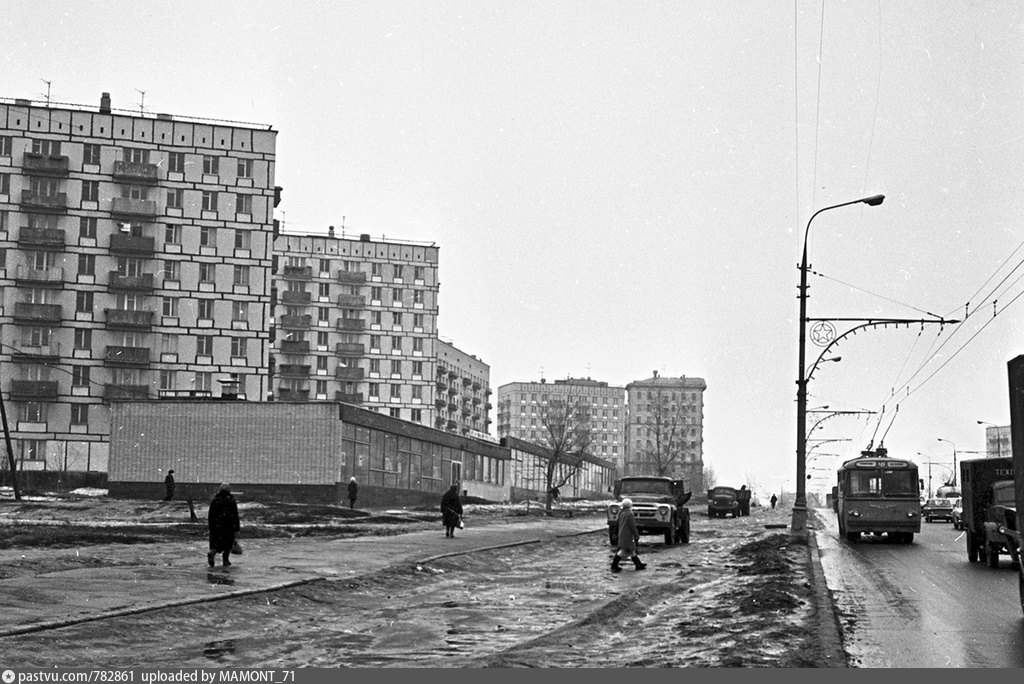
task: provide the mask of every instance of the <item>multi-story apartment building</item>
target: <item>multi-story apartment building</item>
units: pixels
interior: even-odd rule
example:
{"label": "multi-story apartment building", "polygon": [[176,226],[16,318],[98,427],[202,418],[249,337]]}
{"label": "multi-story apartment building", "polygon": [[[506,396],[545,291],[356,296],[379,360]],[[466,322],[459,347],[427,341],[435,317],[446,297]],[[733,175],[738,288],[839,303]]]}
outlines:
{"label": "multi-story apartment building", "polygon": [[543,423],[543,408],[549,401],[560,399],[588,406],[592,437],[589,453],[613,463],[621,471],[625,456],[626,398],[625,389],[587,378],[569,378],[548,383],[543,379],[539,382],[513,382],[498,387],[498,437],[513,437],[540,445],[545,445],[545,427]]}
{"label": "multi-story apartment building", "polygon": [[271,367],[273,399],[280,401],[330,400],[356,404],[399,418],[434,427],[437,414],[435,401],[435,376],[437,344],[438,248],[434,243],[375,240],[365,234],[355,237],[335,237],[333,226],[327,235],[279,233],[273,243],[274,313],[273,352]]}
{"label": "multi-story apartment building", "polygon": [[489,434],[491,400],[491,391],[489,383],[490,366],[474,356],[462,351],[444,340],[437,340],[436,395],[435,406],[438,412],[433,425],[437,428],[481,438],[492,438]]}
{"label": "multi-story apartment building", "polygon": [[167,395],[217,396],[223,392],[260,399],[267,391],[272,213],[280,195],[274,184],[276,132],[269,127],[113,109],[105,92],[98,107],[52,105],[20,100],[0,100],[0,365],[11,433],[21,469],[105,470],[109,451],[109,401]]}
{"label": "multi-story apartment building", "polygon": [[703,492],[703,393],[707,386],[702,378],[674,377],[660,377],[656,370],[651,378],[632,382],[626,385],[629,407],[625,475],[665,475],[684,479],[691,491]]}

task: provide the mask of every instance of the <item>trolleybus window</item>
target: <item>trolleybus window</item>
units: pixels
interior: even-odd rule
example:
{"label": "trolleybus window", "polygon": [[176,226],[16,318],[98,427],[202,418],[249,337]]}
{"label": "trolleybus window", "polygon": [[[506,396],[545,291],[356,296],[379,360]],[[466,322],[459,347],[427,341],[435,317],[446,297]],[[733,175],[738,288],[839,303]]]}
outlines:
{"label": "trolleybus window", "polygon": [[872,496],[917,497],[916,476],[914,470],[887,470],[855,471],[849,472],[849,496]]}

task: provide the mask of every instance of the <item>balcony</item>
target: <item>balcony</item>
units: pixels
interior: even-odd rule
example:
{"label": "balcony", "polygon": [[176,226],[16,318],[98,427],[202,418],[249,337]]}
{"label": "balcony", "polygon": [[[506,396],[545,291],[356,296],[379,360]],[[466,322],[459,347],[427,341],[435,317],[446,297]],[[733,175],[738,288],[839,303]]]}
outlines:
{"label": "balcony", "polygon": [[454,395],[458,393],[458,389],[455,387],[448,387],[447,391],[449,395]]}
{"label": "balcony", "polygon": [[109,279],[108,284],[111,289],[122,290],[146,291],[154,289],[154,276],[151,274],[145,274],[134,276],[121,275],[116,270],[109,272]]}
{"label": "balcony", "polygon": [[277,392],[277,399],[280,401],[308,401],[309,396],[309,392],[308,388],[304,389],[286,389],[280,388]]}
{"label": "balcony", "polygon": [[24,345],[12,350],[12,357],[14,361],[22,360],[35,362],[42,361],[55,361],[59,359],[60,355],[60,348],[59,343],[53,342],[47,345],[30,346]]}
{"label": "balcony", "polygon": [[450,411],[456,411],[458,408],[457,404],[451,401],[450,400],[447,404],[447,409]]}
{"label": "balcony", "polygon": [[302,364],[282,364],[278,366],[278,373],[279,377],[288,378],[308,378],[310,373],[311,366]]}
{"label": "balcony", "polygon": [[436,386],[439,392],[443,392],[448,389],[447,388],[447,384],[441,381],[436,382]]}
{"label": "balcony", "polygon": [[308,340],[283,340],[280,344],[280,352],[283,354],[296,354],[305,355],[309,353],[310,348]]}
{"label": "balcony", "polygon": [[444,418],[440,417],[436,417],[435,420],[435,426],[438,430],[439,429],[443,428],[445,422]]}
{"label": "balcony", "polygon": [[480,404],[481,400],[479,397],[473,397],[472,399],[472,403],[475,405]]}
{"label": "balcony", "polygon": [[103,396],[105,400],[144,400],[149,398],[149,387],[146,385],[128,385],[106,384],[104,388]]}
{"label": "balcony", "polygon": [[60,267],[53,267],[40,269],[32,268],[23,264],[18,264],[15,270],[15,280],[22,284],[30,285],[43,285],[47,284],[60,285],[63,281],[63,269]]}
{"label": "balcony", "polygon": [[65,231],[57,228],[20,227],[18,238],[19,246],[26,247],[57,249],[63,248],[65,244]]}
{"label": "balcony", "polygon": [[137,347],[113,346],[107,345],[105,351],[104,362],[112,364],[121,365],[144,366],[148,365],[150,361],[149,347]]}
{"label": "balcony", "polygon": [[490,402],[486,402],[484,405],[484,407],[486,411],[490,411],[492,409],[492,405]]}
{"label": "balcony", "polygon": [[452,420],[447,420],[446,423],[446,429],[450,430],[454,430],[458,427],[456,421]]}
{"label": "balcony", "polygon": [[337,330],[347,332],[362,332],[365,328],[365,322],[360,318],[338,318],[336,326]]}
{"label": "balcony", "polygon": [[26,152],[23,158],[23,168],[26,173],[32,175],[57,176],[67,176],[69,169],[69,157],[61,155],[48,155]]}
{"label": "balcony", "polygon": [[364,372],[362,368],[354,367],[338,367],[335,374],[335,378],[339,380],[355,381],[362,380],[364,376]]}
{"label": "balcony", "polygon": [[339,294],[337,305],[341,307],[360,308],[365,307],[366,299],[363,295],[345,294]]}
{"label": "balcony", "polygon": [[457,372],[453,370],[449,370],[448,373],[448,377],[451,379],[455,379],[459,376]]}
{"label": "balcony", "polygon": [[133,235],[126,233],[114,233],[110,237],[109,249],[113,252],[125,254],[134,254],[152,256],[155,252],[155,239],[151,237]]}
{"label": "balcony", "polygon": [[105,309],[107,326],[119,328],[148,328],[152,326],[153,311],[137,310]]}
{"label": "balcony", "polygon": [[154,217],[156,214],[156,204],[153,200],[133,198],[116,197],[112,199],[111,212],[123,216],[139,216]]}
{"label": "balcony", "polygon": [[39,193],[35,193],[30,190],[22,190],[21,201],[21,206],[39,211],[46,211],[53,212],[66,210],[67,206],[67,194],[62,192],[50,194]]}
{"label": "balcony", "polygon": [[440,410],[444,409],[446,405],[446,401],[443,399],[438,399],[436,400],[435,401],[435,405],[438,410]]}
{"label": "balcony", "polygon": [[472,384],[472,380],[469,378],[463,378],[462,381],[463,386],[468,387]]}
{"label": "balcony", "polygon": [[363,401],[361,393],[347,393],[339,391],[335,391],[335,401],[340,402],[356,404],[361,404]]}
{"label": "balcony", "polygon": [[282,273],[282,278],[288,280],[295,280],[308,281],[312,279],[312,267],[308,266],[304,266],[284,265]]}
{"label": "balcony", "polygon": [[281,301],[286,304],[303,304],[308,305],[311,301],[311,293],[303,290],[286,290],[281,293]]}
{"label": "balcony", "polygon": [[280,317],[279,325],[282,329],[301,330],[309,329],[311,322],[311,315],[305,314],[307,315],[284,315]]}
{"label": "balcony", "polygon": [[35,323],[44,322],[59,323],[62,318],[62,307],[58,304],[41,304],[21,302],[16,302],[15,307],[14,318],[16,323]]}
{"label": "balcony", "polygon": [[156,183],[158,180],[158,173],[156,164],[123,161],[115,161],[113,173],[114,178],[120,181],[150,183]]}
{"label": "balcony", "polygon": [[446,374],[447,370],[440,365],[436,367],[436,372],[438,376],[442,376]]}
{"label": "balcony", "polygon": [[10,392],[11,398],[15,400],[53,400],[57,398],[58,392],[58,386],[56,381],[29,380],[11,380]]}
{"label": "balcony", "polygon": [[361,271],[352,271],[340,270],[337,274],[337,281],[342,284],[358,284],[366,282],[366,274]]}
{"label": "balcony", "polygon": [[339,355],[362,356],[365,354],[365,349],[363,344],[359,343],[336,343],[335,353]]}
{"label": "balcony", "polygon": [[464,417],[468,417],[471,413],[470,409],[464,407],[461,412],[461,413]]}
{"label": "balcony", "polygon": [[479,391],[481,388],[481,384],[478,382],[474,381],[473,383],[472,381],[472,389],[475,391]]}

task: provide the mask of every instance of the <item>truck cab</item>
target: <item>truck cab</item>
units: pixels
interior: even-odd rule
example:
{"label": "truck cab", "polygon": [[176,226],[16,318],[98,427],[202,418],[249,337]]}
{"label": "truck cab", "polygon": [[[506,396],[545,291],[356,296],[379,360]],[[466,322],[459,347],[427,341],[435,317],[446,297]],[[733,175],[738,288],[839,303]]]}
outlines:
{"label": "truck cab", "polygon": [[963,516],[968,562],[986,561],[990,548],[986,530],[986,522],[989,516],[989,509],[993,504],[997,483],[1009,481],[1012,487],[1014,472],[1012,459],[1004,457],[965,460],[960,463]]}
{"label": "truck cab", "polygon": [[1019,563],[1017,530],[1016,525],[1016,504],[1013,480],[1002,480],[994,483],[989,492],[989,504],[985,512],[985,519],[983,525],[987,565],[992,568],[998,567],[1000,553],[1009,554],[1012,563]]}
{"label": "truck cab", "polygon": [[690,514],[685,505],[693,493],[686,491],[685,482],[667,477],[647,476],[628,476],[616,481],[614,488],[615,501],[609,504],[606,510],[610,544],[618,545],[618,517],[621,510],[621,498],[628,498],[633,502],[633,512],[639,534],[653,534],[664,535],[665,545],[671,545],[675,543],[688,544],[690,536]]}

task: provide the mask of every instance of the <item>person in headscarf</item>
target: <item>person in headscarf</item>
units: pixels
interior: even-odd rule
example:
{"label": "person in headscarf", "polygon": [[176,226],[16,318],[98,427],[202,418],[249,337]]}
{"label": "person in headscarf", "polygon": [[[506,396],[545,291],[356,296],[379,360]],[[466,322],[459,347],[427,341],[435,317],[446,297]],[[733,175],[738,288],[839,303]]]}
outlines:
{"label": "person in headscarf", "polygon": [[639,539],[639,535],[632,507],[632,499],[626,498],[621,501],[621,507],[618,517],[618,546],[613,557],[611,567],[611,572],[621,572],[620,561],[623,556],[628,557],[633,561],[636,570],[642,570],[646,568],[646,564],[641,562],[637,554],[637,546]]}
{"label": "person in headscarf", "polygon": [[358,492],[358,487],[355,476],[352,476],[348,485],[348,495],[350,503],[350,509],[354,509],[354,505],[356,501]]}
{"label": "person in headscarf", "polygon": [[240,528],[240,523],[237,504],[228,483],[222,483],[211,502],[208,514],[209,542],[208,563],[209,567],[214,567],[216,554],[221,554],[223,567],[231,565],[229,557],[235,542],[236,535]]}
{"label": "person in headscarf", "polygon": [[443,495],[440,506],[442,514],[442,521],[446,531],[446,538],[451,538],[455,536],[454,531],[460,524],[463,508],[459,498],[458,484],[452,484],[449,490]]}

